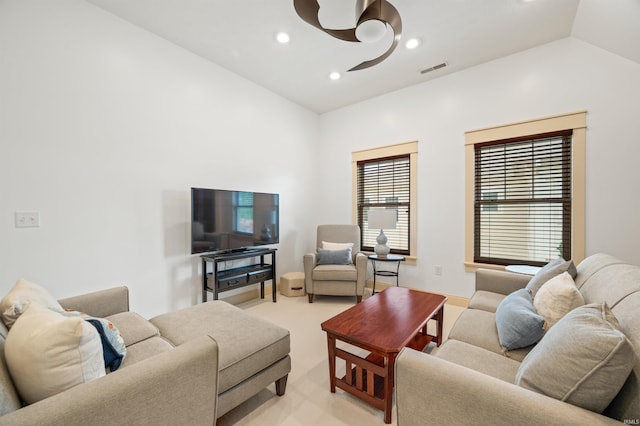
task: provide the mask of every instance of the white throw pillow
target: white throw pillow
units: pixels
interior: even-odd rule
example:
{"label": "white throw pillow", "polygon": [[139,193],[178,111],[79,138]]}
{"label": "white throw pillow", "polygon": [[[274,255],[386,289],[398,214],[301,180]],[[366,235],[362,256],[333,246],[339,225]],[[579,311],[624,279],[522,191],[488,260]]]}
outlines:
{"label": "white throw pillow", "polygon": [[10,329],[19,316],[27,309],[30,303],[36,303],[42,306],[58,311],[64,310],[54,297],[45,289],[41,286],[21,278],[16,283],[6,296],[0,302],[0,313],[5,326]]}
{"label": "white throw pillow", "polygon": [[584,298],[576,286],[574,281],[568,272],[565,272],[552,278],[540,287],[534,298],[534,306],[538,314],[545,319],[545,329],[549,329],[565,315],[572,310],[580,306],[584,305]]}
{"label": "white throw pillow", "polygon": [[85,383],[105,375],[102,345],[100,337],[94,326],[78,317],[69,318],[33,302],[17,320],[9,332],[5,344],[5,354],[7,365],[19,394],[28,405],[66,390],[79,384]]}
{"label": "white throw pillow", "polygon": [[329,250],[336,250],[353,249],[353,243],[337,243],[322,241],[322,249]]}

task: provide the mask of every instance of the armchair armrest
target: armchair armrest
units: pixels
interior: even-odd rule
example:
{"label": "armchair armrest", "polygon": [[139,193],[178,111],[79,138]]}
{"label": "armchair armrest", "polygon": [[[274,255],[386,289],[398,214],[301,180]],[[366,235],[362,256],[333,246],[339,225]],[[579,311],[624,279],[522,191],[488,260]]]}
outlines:
{"label": "armchair armrest", "polygon": [[4,426],[41,424],[66,426],[128,424],[215,424],[218,383],[218,345],[210,336],[203,336],[168,351],[139,362],[132,366],[122,368],[99,379],[77,386],[1,417],[0,422]]}
{"label": "armchair armrest", "polygon": [[308,253],[303,256],[303,268],[305,275],[305,289],[307,293],[313,293],[313,289],[312,270],[316,265],[317,261],[317,257],[315,253]]}
{"label": "armchair armrest", "polygon": [[487,291],[507,295],[526,286],[531,278],[531,276],[506,271],[483,269],[477,269],[475,277],[475,287],[476,291]]}
{"label": "armchair armrest", "polygon": [[563,425],[570,424],[620,424],[610,418],[520,387],[434,356],[410,349],[404,349],[399,355],[396,361],[396,394],[398,426],[424,425],[427,418],[430,424],[483,424],[502,425],[525,424]]}
{"label": "armchair armrest", "polygon": [[356,294],[359,295],[363,295],[366,282],[366,278],[368,257],[364,253],[360,252],[355,255],[355,264],[357,273]]}
{"label": "armchair armrest", "polygon": [[62,308],[75,310],[87,313],[96,317],[106,317],[117,313],[129,311],[129,294],[127,286],[121,286],[80,295],[58,300]]}

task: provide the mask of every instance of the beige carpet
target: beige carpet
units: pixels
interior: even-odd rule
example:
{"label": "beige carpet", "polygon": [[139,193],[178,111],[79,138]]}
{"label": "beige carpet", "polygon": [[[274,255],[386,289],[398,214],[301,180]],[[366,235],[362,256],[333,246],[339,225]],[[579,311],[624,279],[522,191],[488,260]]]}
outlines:
{"label": "beige carpet", "polygon": [[[255,315],[263,318],[290,330],[292,370],[289,376],[285,395],[281,397],[276,396],[274,384],[217,420],[217,426],[240,425],[359,425],[384,424],[383,412],[372,407],[339,389],[333,395],[329,389],[329,380],[326,336],[319,326],[323,321],[352,306],[355,302],[354,298],[342,297],[316,296],[313,304],[309,304],[307,297],[286,297],[279,294],[277,303],[273,304],[269,298],[257,299],[242,303],[240,307]],[[444,332],[445,338],[462,308],[446,304],[444,316]],[[344,374],[344,363],[337,363],[338,374]],[[392,424],[396,424],[395,403],[392,415]]]}

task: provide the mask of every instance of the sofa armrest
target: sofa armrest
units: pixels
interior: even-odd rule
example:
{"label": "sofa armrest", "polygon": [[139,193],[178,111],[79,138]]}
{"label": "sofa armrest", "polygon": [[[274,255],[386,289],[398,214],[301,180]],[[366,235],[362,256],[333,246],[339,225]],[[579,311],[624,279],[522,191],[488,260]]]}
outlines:
{"label": "sofa armrest", "polygon": [[62,299],[58,301],[63,308],[84,312],[96,317],[106,317],[117,313],[129,311],[129,295],[127,286],[121,286],[85,294]]}
{"label": "sofa armrest", "polygon": [[526,286],[531,278],[531,276],[510,272],[498,270],[481,269],[477,269],[475,277],[475,287],[476,291],[487,291],[505,295],[507,295]]}
{"label": "sofa armrest", "polygon": [[543,395],[434,356],[410,349],[404,349],[397,358],[395,366],[396,370],[396,397],[398,426],[424,425],[427,420],[431,424],[487,424],[498,425],[531,424],[559,425],[574,424],[621,424],[610,418]]}
{"label": "sofa armrest", "polygon": [[3,426],[44,424],[65,426],[129,424],[215,424],[218,383],[218,345],[210,336],[203,336],[175,348],[111,373],[104,377],[68,390],[0,417],[0,422]]}

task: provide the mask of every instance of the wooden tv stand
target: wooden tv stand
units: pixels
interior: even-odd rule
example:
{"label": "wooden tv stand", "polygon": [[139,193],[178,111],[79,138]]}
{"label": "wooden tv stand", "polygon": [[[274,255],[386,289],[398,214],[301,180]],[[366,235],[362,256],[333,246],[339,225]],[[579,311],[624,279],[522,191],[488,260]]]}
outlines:
{"label": "wooden tv stand", "polygon": [[[277,249],[271,248],[261,248],[259,249],[248,249],[241,251],[216,254],[205,254],[201,256],[202,260],[202,299],[203,303],[207,301],[207,292],[213,292],[213,300],[218,300],[218,293],[244,287],[253,284],[260,283],[260,297],[264,299],[264,282],[268,280],[272,280],[272,299],[274,303],[277,301],[276,294],[276,258],[275,254]],[[225,269],[220,269],[220,264],[228,261],[244,259],[256,258],[259,257],[259,261],[242,266]],[[207,272],[207,263],[213,263],[213,267],[211,272]],[[271,263],[265,263],[265,256],[271,255]]]}

